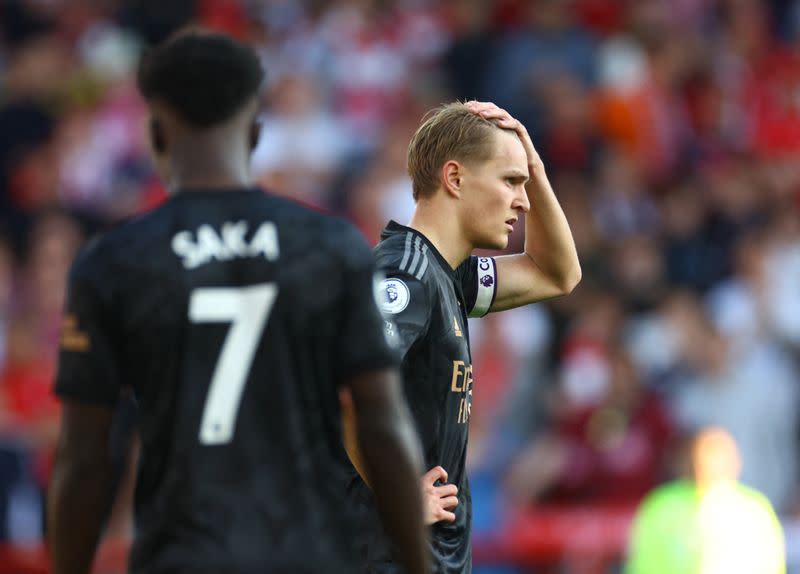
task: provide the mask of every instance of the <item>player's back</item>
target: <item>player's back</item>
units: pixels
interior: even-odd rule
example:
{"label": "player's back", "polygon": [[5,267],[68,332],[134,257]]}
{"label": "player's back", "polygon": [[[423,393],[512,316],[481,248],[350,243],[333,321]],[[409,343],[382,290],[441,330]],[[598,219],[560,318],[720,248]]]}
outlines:
{"label": "player's back", "polygon": [[141,455],[136,497],[137,535],[131,559],[132,572],[352,572],[351,554],[352,526],[339,492],[343,473],[337,385],[355,361],[342,328],[352,287],[346,270],[359,267],[347,258],[362,257],[356,232],[349,225],[255,190],[181,192],[154,212],[111,232],[86,252],[73,273],[107,290],[101,297],[114,338],[108,342],[122,387],[132,388],[139,404]]}

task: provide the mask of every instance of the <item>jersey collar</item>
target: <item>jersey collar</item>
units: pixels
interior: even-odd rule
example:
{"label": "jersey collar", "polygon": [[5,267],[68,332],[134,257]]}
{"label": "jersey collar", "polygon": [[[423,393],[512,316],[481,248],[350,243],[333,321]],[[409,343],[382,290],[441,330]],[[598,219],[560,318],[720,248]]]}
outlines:
{"label": "jersey collar", "polygon": [[455,271],[428,238],[418,231],[410,227],[402,225],[391,219],[387,225],[381,233],[381,240],[385,240],[391,236],[401,233],[406,233],[410,232],[413,236],[418,237],[428,246],[429,250],[435,257],[439,263],[441,268],[451,276],[455,276]]}

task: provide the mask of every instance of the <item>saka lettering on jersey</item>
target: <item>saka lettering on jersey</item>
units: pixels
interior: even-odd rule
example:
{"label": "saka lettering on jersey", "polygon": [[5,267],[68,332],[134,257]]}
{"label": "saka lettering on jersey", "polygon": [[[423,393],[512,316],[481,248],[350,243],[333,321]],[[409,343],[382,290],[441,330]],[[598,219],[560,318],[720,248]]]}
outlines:
{"label": "saka lettering on jersey", "polygon": [[457,419],[458,424],[468,424],[471,413],[472,395],[473,378],[471,365],[466,365],[464,361],[458,360],[454,360],[451,384],[451,392],[461,394]]}
{"label": "saka lettering on jersey", "polygon": [[244,221],[222,223],[219,230],[207,224],[200,225],[195,232],[186,230],[178,232],[173,236],[171,244],[173,251],[180,257],[185,268],[192,269],[208,263],[212,260],[223,261],[239,258],[262,256],[271,262],[279,258],[279,248],[277,228],[273,222],[263,222],[248,241],[248,223]]}

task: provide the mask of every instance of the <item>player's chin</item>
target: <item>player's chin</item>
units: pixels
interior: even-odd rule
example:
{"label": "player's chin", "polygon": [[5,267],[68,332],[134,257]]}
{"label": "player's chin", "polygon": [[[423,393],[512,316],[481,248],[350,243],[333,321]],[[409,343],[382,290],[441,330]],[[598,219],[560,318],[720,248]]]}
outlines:
{"label": "player's chin", "polygon": [[509,234],[506,232],[503,233],[485,237],[480,245],[475,246],[482,249],[502,250],[507,248],[509,241]]}

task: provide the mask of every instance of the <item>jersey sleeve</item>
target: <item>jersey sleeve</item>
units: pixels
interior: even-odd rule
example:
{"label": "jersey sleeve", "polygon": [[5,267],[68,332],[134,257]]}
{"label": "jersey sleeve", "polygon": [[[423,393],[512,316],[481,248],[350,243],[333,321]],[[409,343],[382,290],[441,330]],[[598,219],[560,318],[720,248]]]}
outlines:
{"label": "jersey sleeve", "polygon": [[349,242],[348,262],[345,266],[344,295],[342,303],[343,315],[341,329],[337,337],[337,352],[340,379],[371,370],[395,366],[399,363],[398,357],[390,342],[385,320],[380,311],[378,303],[378,284],[380,277],[376,271],[371,252],[365,241],[359,236],[354,240]]}
{"label": "jersey sleeve", "polygon": [[55,385],[56,396],[85,403],[115,406],[120,395],[121,385],[112,330],[113,319],[109,303],[109,290],[107,285],[102,285],[103,277],[94,258],[83,253],[78,257],[70,273],[67,298],[61,332],[58,369]]}
{"label": "jersey sleeve", "polygon": [[414,276],[387,268],[385,278],[379,282],[378,295],[382,312],[386,318],[387,336],[393,346],[399,353],[403,359],[411,347],[424,336],[428,329],[431,316],[431,298],[425,284]]}
{"label": "jersey sleeve", "polygon": [[496,296],[498,280],[495,258],[471,256],[457,268],[456,274],[461,284],[469,317],[473,318],[482,317],[489,312]]}

